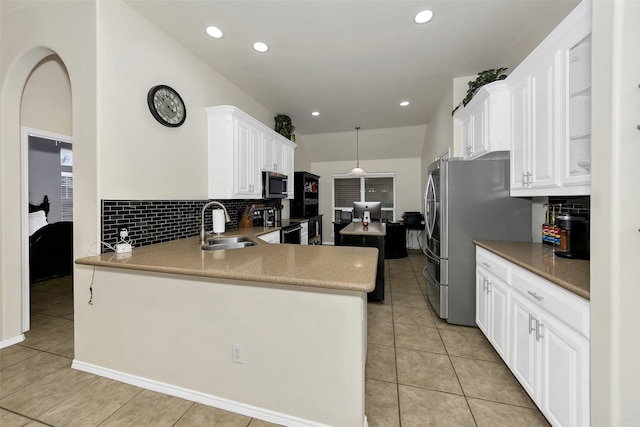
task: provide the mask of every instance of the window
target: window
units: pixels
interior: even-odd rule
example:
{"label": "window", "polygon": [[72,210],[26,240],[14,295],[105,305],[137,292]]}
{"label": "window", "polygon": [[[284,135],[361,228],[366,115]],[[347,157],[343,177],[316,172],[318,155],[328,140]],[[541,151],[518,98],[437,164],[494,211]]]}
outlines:
{"label": "window", "polygon": [[69,172],[61,172],[61,221],[73,221],[73,173]]}
{"label": "window", "polygon": [[390,222],[394,222],[396,218],[395,177],[395,173],[370,173],[362,177],[354,177],[348,174],[342,175],[333,175],[333,208],[335,221],[340,221],[340,211],[353,211],[353,201],[380,201],[382,205],[382,218]]}

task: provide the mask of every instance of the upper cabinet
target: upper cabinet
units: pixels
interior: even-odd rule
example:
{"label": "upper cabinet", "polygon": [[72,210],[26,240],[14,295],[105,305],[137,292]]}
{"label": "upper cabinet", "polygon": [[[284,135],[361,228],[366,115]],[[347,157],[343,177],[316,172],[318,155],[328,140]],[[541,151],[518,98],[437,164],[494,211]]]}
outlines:
{"label": "upper cabinet", "polygon": [[[262,199],[262,171],[276,171],[289,176],[289,183],[294,181],[294,152],[296,145],[255,119],[235,107],[223,105],[207,108],[208,122],[208,197],[227,199]],[[289,198],[293,198],[293,185],[290,185]]]}
{"label": "upper cabinet", "polygon": [[509,76],[505,81],[508,85],[510,102],[511,196],[580,195],[590,195],[590,110],[591,64],[590,60],[591,2],[583,1]]}
{"label": "upper cabinet", "polygon": [[509,151],[509,92],[505,81],[497,81],[481,87],[474,97],[464,108],[457,111],[454,116],[456,124],[459,128],[459,151],[465,159],[473,159],[494,151]]}

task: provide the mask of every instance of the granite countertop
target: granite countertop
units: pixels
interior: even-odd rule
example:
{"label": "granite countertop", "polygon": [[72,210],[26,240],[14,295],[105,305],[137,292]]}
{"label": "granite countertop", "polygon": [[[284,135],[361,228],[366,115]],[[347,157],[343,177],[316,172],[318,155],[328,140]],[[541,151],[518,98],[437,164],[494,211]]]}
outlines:
{"label": "granite countertop", "polygon": [[567,290],[588,300],[590,299],[590,264],[588,260],[581,260],[562,258],[555,255],[551,246],[540,243],[526,242],[486,241],[474,241],[475,244],[512,262],[517,265],[538,275]]}
{"label": "granite countertop", "polygon": [[203,277],[227,279],[362,292],[371,292],[375,286],[378,256],[377,248],[324,246],[318,245],[270,244],[261,240],[256,236],[279,230],[279,227],[253,227],[227,231],[224,236],[244,235],[253,239],[257,245],[240,249],[209,251],[201,251],[199,237],[193,237],[141,247],[135,247],[130,254],[117,254],[113,252],[77,259],[76,264]]}
{"label": "granite countertop", "polygon": [[386,236],[386,228],[384,223],[380,222],[375,222],[369,223],[366,229],[363,227],[362,222],[351,222],[351,223],[338,232],[343,235],[359,235],[382,236]]}

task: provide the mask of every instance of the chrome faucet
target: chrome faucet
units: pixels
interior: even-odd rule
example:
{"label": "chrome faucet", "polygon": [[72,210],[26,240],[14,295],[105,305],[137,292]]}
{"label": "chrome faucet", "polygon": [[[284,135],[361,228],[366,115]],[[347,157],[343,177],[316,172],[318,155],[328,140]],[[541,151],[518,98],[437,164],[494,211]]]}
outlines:
{"label": "chrome faucet", "polygon": [[205,217],[205,212],[207,208],[213,205],[217,205],[224,211],[226,223],[231,221],[228,212],[222,203],[215,201],[211,201],[206,203],[202,209],[201,216],[201,228],[200,235],[201,245],[205,245],[206,243]]}

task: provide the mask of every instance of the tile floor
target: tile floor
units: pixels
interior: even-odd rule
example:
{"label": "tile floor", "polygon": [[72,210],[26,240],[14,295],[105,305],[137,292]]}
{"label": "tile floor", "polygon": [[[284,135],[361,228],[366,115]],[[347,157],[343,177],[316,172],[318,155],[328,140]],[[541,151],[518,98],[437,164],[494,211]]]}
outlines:
{"label": "tile floor", "polygon": [[[424,300],[425,283],[421,273],[423,257],[412,253],[408,258],[387,261],[386,295],[384,304],[371,303],[368,307],[368,357],[366,371],[366,411],[370,427],[417,426],[549,426],[478,329],[451,325],[439,319]],[[35,285],[32,291],[32,328],[22,343],[0,350],[0,426],[102,426],[225,426],[262,427],[274,424],[143,389],[90,374],[70,369],[73,353],[73,308],[70,278],[61,278]]]}
{"label": "tile floor", "polygon": [[386,291],[384,304],[368,304],[368,355],[366,371],[366,412],[370,427],[421,426],[492,426],[549,426],[547,422],[478,328],[451,325],[440,319],[425,299],[426,282],[421,273],[425,258],[419,254],[411,254],[406,258],[386,261]]}

